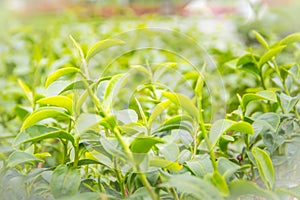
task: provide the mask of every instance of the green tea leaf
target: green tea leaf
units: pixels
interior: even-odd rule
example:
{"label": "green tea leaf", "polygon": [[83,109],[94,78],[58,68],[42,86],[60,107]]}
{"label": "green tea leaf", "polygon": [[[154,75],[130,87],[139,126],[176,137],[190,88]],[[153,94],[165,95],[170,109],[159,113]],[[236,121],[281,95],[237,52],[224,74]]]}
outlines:
{"label": "green tea leaf", "polygon": [[265,190],[260,187],[253,182],[248,181],[244,180],[236,180],[229,183],[229,187],[230,193],[229,199],[236,200],[242,199],[246,196],[265,197],[263,198],[275,200],[279,200],[279,198],[273,192]]}
{"label": "green tea leaf", "polygon": [[23,81],[20,79],[18,79],[18,83],[21,87],[21,88],[23,91],[28,101],[31,102],[33,101],[33,95],[31,90],[27,84]]}
{"label": "green tea leaf", "polygon": [[68,74],[72,74],[80,72],[80,69],[75,67],[66,67],[59,69],[55,71],[55,72],[48,76],[47,81],[46,79],[45,87],[47,88],[48,86],[59,78]]}
{"label": "green tea leaf", "polygon": [[71,166],[61,165],[56,168],[51,176],[50,183],[50,187],[52,195],[56,198],[61,198],[65,196],[70,196],[75,195],[78,191],[80,184],[81,179],[80,170],[76,168],[74,168]]}
{"label": "green tea leaf", "polygon": [[[78,81],[74,82],[65,87],[59,94],[61,94],[68,91],[72,90],[87,89],[84,83],[84,81]],[[88,85],[92,85],[94,82],[90,80],[87,80]]]}
{"label": "green tea leaf", "polygon": [[169,100],[162,102],[156,105],[152,112],[151,113],[151,114],[148,120],[148,124],[150,125],[153,121],[154,120],[169,106],[170,102]]}
{"label": "green tea leaf", "polygon": [[209,179],[216,188],[218,188],[222,195],[222,196],[226,197],[229,196],[229,189],[225,179],[218,171],[214,171],[213,174],[207,174],[205,178],[209,178]]}
{"label": "green tea leaf", "polygon": [[176,93],[164,92],[161,94],[166,97],[171,101],[176,104],[179,108],[181,108],[185,111],[191,116],[198,121],[199,115],[198,109],[196,107],[192,101],[192,100],[185,96],[181,94]]}
{"label": "green tea leaf", "polygon": [[269,49],[269,45],[268,44],[261,34],[256,31],[253,30],[252,32],[253,32],[256,38],[265,48],[266,49],[268,50]]}
{"label": "green tea leaf", "polygon": [[177,162],[175,162],[161,158],[155,157],[153,158],[151,158],[149,162],[149,165],[153,167],[157,167],[166,169],[171,170],[180,170],[184,167],[182,165]]}
{"label": "green tea leaf", "polygon": [[117,94],[118,89],[119,90],[124,79],[124,74],[118,74],[114,76],[113,76],[109,82],[105,90],[104,96],[103,99],[103,108],[105,108],[105,112],[108,113],[110,111],[113,101]]}
{"label": "green tea leaf", "polygon": [[70,134],[62,130],[58,130],[58,129],[41,125],[37,125],[26,128],[24,131],[23,131],[17,135],[14,141],[14,145],[18,145],[24,143],[34,143],[45,139],[52,138],[66,139],[74,144],[74,137]]}
{"label": "green tea leaf", "polygon": [[276,113],[268,112],[270,113],[265,113],[257,117],[254,121],[253,126],[255,126],[259,129],[261,129],[266,128],[271,130],[275,132],[276,132],[280,124],[280,115]]}
{"label": "green tea leaf", "polygon": [[174,187],[179,191],[182,193],[189,194],[193,197],[199,200],[216,200],[214,199],[222,200],[223,198],[221,194],[217,188],[213,186],[210,182],[205,181],[199,178],[185,174],[181,174],[183,175],[174,175],[170,177],[170,179],[165,182],[161,184],[161,186],[166,187]]}
{"label": "green tea leaf", "polygon": [[274,102],[277,102],[277,98],[275,93],[274,91],[266,90],[262,90],[264,91],[260,91],[254,94],[252,93],[243,95],[242,100],[242,104],[244,108],[244,110],[247,106],[249,102],[253,101],[262,100],[266,100]]}
{"label": "green tea leaf", "polygon": [[209,156],[204,156],[200,158],[198,158],[198,157],[193,160],[189,161],[186,162],[186,166],[189,170],[190,171],[196,176],[200,178],[204,178],[205,175],[213,172],[213,167],[210,159]]}
{"label": "green tea leaf", "polygon": [[73,103],[73,102],[71,98],[64,96],[53,96],[49,97],[43,98],[37,101],[38,104],[41,104],[55,106],[64,108],[70,112],[68,113],[72,113],[73,107],[72,109]]}
{"label": "green tea leaf", "polygon": [[29,109],[28,109],[25,107],[24,107],[17,105],[14,109],[14,111],[19,118],[23,121],[30,113]]}
{"label": "green tea leaf", "polygon": [[41,162],[43,161],[30,154],[22,151],[17,150],[10,154],[6,161],[7,165],[8,168],[12,168],[18,165],[23,164],[33,164],[35,162]]}
{"label": "green tea leaf", "polygon": [[226,131],[235,131],[242,132],[244,133],[253,135],[254,133],[253,126],[252,128],[251,124],[248,123],[243,121],[239,121],[241,122],[237,122],[231,125]]}
{"label": "green tea leaf", "polygon": [[228,181],[232,176],[232,175],[240,169],[240,166],[223,157],[222,157],[218,159],[218,169],[220,173],[225,179],[226,180]]}
{"label": "green tea leaf", "polygon": [[162,139],[153,137],[145,136],[141,136],[143,137],[137,137],[131,142],[130,147],[131,151],[134,153],[146,153],[156,144],[160,143],[164,143],[164,141]]}
{"label": "green tea leaf", "polygon": [[285,46],[281,46],[275,47],[269,50],[263,55],[261,57],[258,64],[259,68],[261,68],[265,63],[269,61],[280,52],[287,46],[283,45]]}
{"label": "green tea leaf", "polygon": [[79,54],[82,60],[84,60],[84,56],[85,57],[81,47],[77,42],[72,36],[73,35],[69,35],[69,39],[70,38],[72,42]]}
{"label": "green tea leaf", "polygon": [[86,60],[88,61],[95,55],[103,50],[113,46],[124,44],[125,44],[125,42],[121,40],[117,39],[106,39],[101,41],[100,41],[93,45],[88,51],[86,56]]}
{"label": "green tea leaf", "polygon": [[70,118],[70,116],[66,114],[63,110],[56,109],[49,107],[44,107],[46,108],[38,109],[32,113],[27,117],[23,123],[22,128],[21,126],[21,131],[22,131],[28,127],[33,125],[42,120],[48,118],[52,118],[56,117],[61,116],[65,117]]}
{"label": "green tea leaf", "polygon": [[223,119],[222,119],[217,121],[213,124],[209,133],[209,140],[211,144],[211,146],[210,150],[212,150],[218,141],[221,136],[228,131],[237,131],[242,132],[248,134],[253,134],[254,132],[254,131],[252,127],[249,123],[243,122],[236,122],[231,120]]}
{"label": "green tea leaf", "polygon": [[281,45],[289,45],[296,42],[300,42],[300,33],[294,33],[292,34],[291,34],[284,38],[278,43]]}
{"label": "green tea leaf", "polygon": [[284,113],[287,114],[291,112],[294,108],[294,106],[298,103],[300,99],[299,96],[293,97],[287,95],[283,93],[281,93],[280,96],[280,101],[281,107]]}
{"label": "green tea leaf", "polygon": [[255,159],[256,163],[260,176],[266,187],[270,190],[273,188],[275,179],[275,174],[272,162],[269,155],[264,151],[258,148],[259,147],[254,147],[252,150],[253,155]]}

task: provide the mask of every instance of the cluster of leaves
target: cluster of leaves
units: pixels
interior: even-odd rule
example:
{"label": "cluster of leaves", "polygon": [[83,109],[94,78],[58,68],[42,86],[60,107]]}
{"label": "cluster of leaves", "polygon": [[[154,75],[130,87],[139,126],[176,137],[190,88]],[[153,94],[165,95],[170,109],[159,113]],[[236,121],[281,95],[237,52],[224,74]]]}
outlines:
{"label": "cluster of leaves", "polygon": [[[50,74],[45,82],[45,88],[49,88],[63,78],[71,80],[70,84],[62,88],[53,95],[45,96],[33,90],[23,80],[18,81],[31,107],[31,111],[20,108],[15,110],[17,115],[24,119],[21,127],[13,142],[15,150],[8,155],[2,154],[3,164],[1,171],[1,199],[30,199],[34,198],[51,199],[196,199],[237,199],[248,195],[263,197],[267,199],[279,199],[289,196],[299,197],[299,186],[277,186],[275,171],[288,163],[294,146],[299,142],[299,66],[296,62],[286,63],[284,59],[280,60],[280,53],[288,50],[296,42],[300,42],[300,34],[292,34],[270,46],[258,32],[253,33],[265,49],[257,54],[252,51],[230,62],[238,70],[245,70],[255,78],[258,85],[237,96],[239,105],[237,109],[227,114],[225,119],[218,120],[211,124],[205,116],[207,100],[205,96],[207,88],[206,80],[202,73],[196,70],[185,72],[172,89],[162,82],[176,67],[176,63],[171,62],[158,64],[134,65],[125,73],[108,75],[102,75],[95,79],[91,78],[89,64],[97,53],[114,46],[127,45],[120,39],[108,39],[99,41],[85,52],[71,35],[70,39],[78,53],[78,58],[80,65],[72,64],[61,67]],[[190,92],[184,95],[179,89],[181,84],[187,84]],[[21,188],[18,193],[12,192],[17,185]]]}

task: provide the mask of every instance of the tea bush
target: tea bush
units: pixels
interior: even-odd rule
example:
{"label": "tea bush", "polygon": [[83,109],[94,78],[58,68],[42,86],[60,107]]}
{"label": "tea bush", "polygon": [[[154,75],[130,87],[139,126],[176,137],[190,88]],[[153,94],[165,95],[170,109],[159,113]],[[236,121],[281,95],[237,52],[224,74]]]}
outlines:
{"label": "tea bush", "polygon": [[[200,46],[199,41],[205,42],[208,36],[192,27],[184,31],[148,27],[144,24],[135,25],[129,24],[117,24],[110,26],[106,34],[100,33],[100,40],[96,43],[97,33],[106,25],[95,22],[91,27],[80,23],[73,26],[58,22],[41,34],[33,34],[35,29],[12,30],[11,35],[16,43],[7,41],[1,45],[2,54],[1,83],[3,94],[1,98],[1,162],[0,199],[238,199],[248,197],[271,199],[299,198],[299,169],[297,160],[299,140],[299,69],[297,44],[300,40],[300,33],[291,34],[272,44],[256,31],[251,33],[260,44],[245,51],[246,47],[237,40],[226,39],[224,49],[218,38]],[[119,30],[121,26],[132,26],[133,30],[126,32]]]}

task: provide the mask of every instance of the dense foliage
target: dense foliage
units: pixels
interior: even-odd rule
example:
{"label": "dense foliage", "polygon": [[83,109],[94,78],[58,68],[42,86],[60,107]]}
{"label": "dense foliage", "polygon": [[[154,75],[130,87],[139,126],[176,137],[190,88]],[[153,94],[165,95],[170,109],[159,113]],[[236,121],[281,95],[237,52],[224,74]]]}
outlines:
{"label": "dense foliage", "polygon": [[285,199],[291,196],[300,198],[298,151],[300,130],[299,103],[300,78],[299,57],[300,34],[296,33],[271,41],[256,31],[252,31],[246,36],[255,41],[248,48],[239,39],[238,28],[230,21],[215,22],[215,26],[225,32],[205,32],[197,21],[189,21],[190,26],[176,27],[169,19],[159,19],[161,24],[154,27],[163,27],[168,24],[169,29],[155,28],[150,24],[159,22],[150,18],[147,24],[114,19],[113,23],[86,22],[76,23],[71,17],[61,21],[49,20],[49,28],[41,31],[39,26],[23,26],[13,29],[5,36],[11,38],[1,43],[1,82],[0,167],[0,199],[206,199],[235,199],[253,196],[268,199]]}

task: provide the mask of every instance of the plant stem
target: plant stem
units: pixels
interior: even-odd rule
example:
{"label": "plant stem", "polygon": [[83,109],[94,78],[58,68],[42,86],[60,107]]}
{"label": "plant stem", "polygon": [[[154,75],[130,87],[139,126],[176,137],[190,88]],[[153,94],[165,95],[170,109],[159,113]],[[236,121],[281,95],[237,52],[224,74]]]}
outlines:
{"label": "plant stem", "polygon": [[156,195],[147,179],[144,173],[140,172],[142,173],[139,173],[139,174],[141,181],[143,184],[147,189],[150,194],[151,198],[154,200],[158,200],[158,196]]}
{"label": "plant stem", "polygon": [[171,191],[175,200],[179,200],[178,194],[177,193],[175,189],[173,188],[171,188]]}
{"label": "plant stem", "polygon": [[79,142],[80,138],[79,136],[75,138],[74,151],[74,161],[73,166],[76,167],[78,166],[79,158]]}
{"label": "plant stem", "polygon": [[205,140],[206,145],[210,155],[210,157],[214,171],[217,171],[218,169],[217,165],[216,160],[213,149],[211,149],[211,144],[209,140],[207,130],[206,130],[204,121],[202,105],[202,94],[199,94],[198,101],[199,117],[199,123],[201,130],[202,133]]}
{"label": "plant stem", "polygon": [[117,158],[114,159],[114,164],[116,176],[119,183],[119,185],[122,195],[123,198],[126,198],[125,188],[123,178],[121,173],[120,170],[118,163]]}

